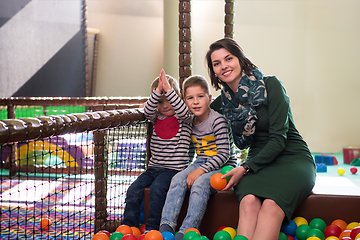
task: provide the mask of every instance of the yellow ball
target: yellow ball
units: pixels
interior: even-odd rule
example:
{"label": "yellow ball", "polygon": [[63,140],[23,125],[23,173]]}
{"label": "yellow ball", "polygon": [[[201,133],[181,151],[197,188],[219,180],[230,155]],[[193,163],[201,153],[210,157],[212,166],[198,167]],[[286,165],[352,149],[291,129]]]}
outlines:
{"label": "yellow ball", "polygon": [[326,240],[339,240],[339,238],[334,236],[330,236],[325,239]]}
{"label": "yellow ball", "polygon": [[292,220],[296,223],[297,226],[304,225],[308,225],[308,221],[304,218],[302,217],[296,217]]}
{"label": "yellow ball", "polygon": [[313,236],[310,237],[305,240],[322,240],[320,238]]}
{"label": "yellow ball", "polygon": [[360,239],[360,233],[358,234],[357,234],[354,240],[356,240]]}
{"label": "yellow ball", "polygon": [[358,226],[360,225],[358,222],[352,222],[347,225],[347,229],[353,229]]}
{"label": "yellow ball", "polygon": [[343,168],[340,168],[338,169],[338,173],[341,177],[345,172],[345,170]]}
{"label": "yellow ball", "polygon": [[231,227],[226,227],[222,230],[227,232],[231,235],[231,239],[233,239],[236,235],[237,234],[235,229]]}

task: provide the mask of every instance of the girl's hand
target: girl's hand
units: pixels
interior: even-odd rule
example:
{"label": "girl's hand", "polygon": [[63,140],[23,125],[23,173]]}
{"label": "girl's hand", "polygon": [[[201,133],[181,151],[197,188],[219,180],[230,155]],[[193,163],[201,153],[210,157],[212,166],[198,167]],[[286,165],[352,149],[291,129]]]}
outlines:
{"label": "girl's hand", "polygon": [[162,85],[162,90],[166,93],[170,91],[171,89],[171,87],[167,78],[166,77],[165,71],[162,68],[160,73],[159,80],[159,85],[161,81]]}
{"label": "girl's hand", "polygon": [[187,184],[189,190],[190,190],[196,179],[201,176],[201,175],[205,173],[205,171],[199,168],[197,168],[197,169],[190,173],[188,176],[186,180],[186,184]]}
{"label": "girl's hand", "polygon": [[223,190],[225,190],[229,189],[229,188],[237,185],[240,181],[244,175],[245,171],[245,169],[244,168],[240,166],[233,169],[227,173],[222,176],[221,178],[225,178],[229,176],[231,176],[231,178]]}

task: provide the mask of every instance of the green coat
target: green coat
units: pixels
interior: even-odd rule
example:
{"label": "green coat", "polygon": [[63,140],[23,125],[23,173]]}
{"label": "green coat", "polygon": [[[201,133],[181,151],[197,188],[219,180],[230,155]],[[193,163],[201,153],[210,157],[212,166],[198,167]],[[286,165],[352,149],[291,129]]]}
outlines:
{"label": "green coat", "polygon": [[[261,105],[256,108],[258,115],[258,119],[246,163],[254,172],[244,176],[235,188],[235,193],[240,202],[246,194],[252,194],[262,198],[272,199],[282,208],[286,215],[285,220],[287,221],[291,220],[292,214],[301,201],[310,194],[315,183],[316,170],[314,160],[306,143],[300,135],[295,126],[290,106],[290,101],[282,84],[276,77],[264,77],[265,84],[268,96],[268,105]],[[216,107],[216,101],[212,106]]]}

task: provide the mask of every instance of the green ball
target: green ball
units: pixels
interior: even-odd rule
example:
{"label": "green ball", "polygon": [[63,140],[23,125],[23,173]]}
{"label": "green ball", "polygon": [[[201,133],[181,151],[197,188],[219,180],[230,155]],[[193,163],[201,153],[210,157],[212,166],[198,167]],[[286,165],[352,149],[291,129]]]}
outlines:
{"label": "green ball", "polygon": [[303,225],[298,226],[296,230],[296,236],[298,239],[299,240],[306,240],[307,238],[307,234],[310,229],[311,229],[309,225],[307,225],[303,224]]}
{"label": "green ball", "polygon": [[323,232],[324,232],[326,227],[327,227],[327,225],[324,220],[323,220],[319,218],[314,218],[309,224],[309,226],[313,229],[318,229]]}
{"label": "green ball", "polygon": [[285,233],[281,232],[280,232],[279,236],[279,240],[287,240],[288,239]]}
{"label": "green ball", "polygon": [[232,240],[232,239],[231,235],[226,231],[223,230],[216,232],[213,238],[213,240]]}
{"label": "green ball", "polygon": [[248,238],[242,235],[237,235],[232,239],[235,240],[248,240]]}
{"label": "green ball", "polygon": [[208,237],[202,235],[201,237],[200,235],[200,239],[203,240],[209,240]]}
{"label": "green ball", "polygon": [[190,239],[196,240],[194,239],[200,236],[197,232],[193,231],[189,231],[183,236],[183,240],[192,240]]}
{"label": "green ball", "polygon": [[307,234],[307,238],[311,237],[314,236],[312,237],[317,237],[322,240],[326,239],[325,238],[324,234],[321,230],[314,228],[312,229],[310,229]]}
{"label": "green ball", "polygon": [[121,240],[121,238],[125,235],[123,233],[119,232],[115,232],[110,235],[109,240]]}
{"label": "green ball", "polygon": [[[229,166],[224,166],[221,170],[221,174],[223,174],[223,175],[227,173],[233,169],[235,167]],[[230,176],[226,178],[226,179],[228,183],[231,178]]]}

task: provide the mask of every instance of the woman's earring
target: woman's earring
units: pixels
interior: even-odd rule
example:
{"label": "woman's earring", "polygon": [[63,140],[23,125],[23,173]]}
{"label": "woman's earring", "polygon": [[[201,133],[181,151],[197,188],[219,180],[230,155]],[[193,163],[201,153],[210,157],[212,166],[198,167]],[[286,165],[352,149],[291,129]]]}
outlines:
{"label": "woman's earring", "polygon": [[216,76],[218,75],[214,74],[216,78],[218,77]]}

